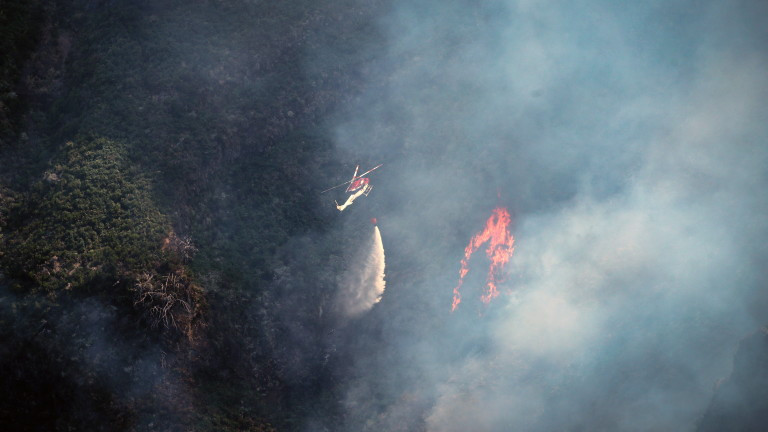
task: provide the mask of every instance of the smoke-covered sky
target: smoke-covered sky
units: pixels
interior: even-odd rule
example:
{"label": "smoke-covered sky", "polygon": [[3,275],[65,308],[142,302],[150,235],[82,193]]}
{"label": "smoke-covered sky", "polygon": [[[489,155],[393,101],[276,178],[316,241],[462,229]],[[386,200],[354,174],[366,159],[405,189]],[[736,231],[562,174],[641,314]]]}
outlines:
{"label": "smoke-covered sky", "polygon": [[[345,348],[358,370],[347,382],[345,407],[349,430],[507,431],[594,430],[629,431],[692,430],[709,403],[716,380],[727,377],[738,341],[768,321],[765,271],[768,198],[768,52],[767,5],[758,1],[722,2],[499,1],[451,1],[399,2],[378,22],[386,43],[370,47],[374,61],[366,71],[367,89],[330,122],[340,158],[365,166],[385,163],[372,177],[374,191],[338,217],[349,218],[378,217],[387,255],[388,288],[381,302],[350,331],[367,342]],[[463,248],[497,204],[511,209],[516,248],[501,295],[487,308],[479,302],[486,266],[482,256],[472,259],[459,311],[449,313]]]}

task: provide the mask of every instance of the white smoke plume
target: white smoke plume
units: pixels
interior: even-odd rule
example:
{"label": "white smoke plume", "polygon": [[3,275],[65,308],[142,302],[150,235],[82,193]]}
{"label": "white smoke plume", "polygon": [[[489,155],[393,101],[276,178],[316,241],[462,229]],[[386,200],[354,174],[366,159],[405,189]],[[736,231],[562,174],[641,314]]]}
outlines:
{"label": "white smoke plume", "polygon": [[[390,290],[381,314],[368,314],[349,355],[359,366],[349,384],[346,430],[519,431],[583,430],[644,431],[694,430],[712,398],[715,383],[730,374],[738,341],[765,324],[768,194],[768,128],[767,31],[758,17],[766,16],[764,2],[741,2],[725,8],[721,2],[650,2],[628,8],[600,1],[569,3],[516,1],[399,2],[382,24],[389,41],[370,73],[370,90],[342,117],[336,131],[338,148],[358,160],[386,161],[388,169],[377,184],[378,215],[388,220]],[[465,241],[497,202],[509,208],[517,247],[499,298],[487,307],[469,297],[453,315],[447,311]],[[465,289],[484,286],[482,275],[465,283]],[[745,373],[763,374],[757,367]]]}
{"label": "white smoke plume", "polygon": [[385,257],[382,239],[379,228],[375,225],[372,237],[361,247],[361,253],[357,255],[362,259],[362,263],[353,263],[352,267],[342,278],[337,302],[343,314],[349,317],[357,316],[369,310],[380,300],[385,288]]}

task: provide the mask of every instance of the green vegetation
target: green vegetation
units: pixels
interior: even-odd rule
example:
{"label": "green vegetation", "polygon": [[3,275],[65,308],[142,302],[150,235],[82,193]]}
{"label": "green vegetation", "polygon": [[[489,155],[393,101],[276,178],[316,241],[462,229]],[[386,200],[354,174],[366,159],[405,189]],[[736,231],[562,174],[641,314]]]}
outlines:
{"label": "green vegetation", "polygon": [[153,268],[162,260],[161,249],[162,240],[169,230],[169,222],[155,207],[148,192],[148,184],[127,167],[125,149],[119,143],[102,138],[69,141],[63,154],[34,186],[24,202],[11,209],[4,245],[3,263],[11,276],[30,281],[32,286],[50,292],[59,290],[86,287],[97,279],[118,279],[124,275],[136,274],[144,269]]}

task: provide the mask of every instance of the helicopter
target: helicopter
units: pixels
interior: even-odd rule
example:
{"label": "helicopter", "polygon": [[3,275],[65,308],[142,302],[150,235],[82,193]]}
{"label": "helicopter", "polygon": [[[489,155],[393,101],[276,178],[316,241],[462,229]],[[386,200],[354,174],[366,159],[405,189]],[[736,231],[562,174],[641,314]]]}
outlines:
{"label": "helicopter", "polygon": [[355,171],[351,179],[345,182],[325,190],[320,193],[324,193],[348,184],[345,193],[350,193],[345,202],[340,205],[336,200],[335,202],[337,210],[342,211],[354,202],[358,198],[363,195],[367,196],[374,187],[370,184],[370,179],[364,176],[382,166],[384,164],[379,164],[373,168],[359,175],[358,176],[359,165],[356,166]]}

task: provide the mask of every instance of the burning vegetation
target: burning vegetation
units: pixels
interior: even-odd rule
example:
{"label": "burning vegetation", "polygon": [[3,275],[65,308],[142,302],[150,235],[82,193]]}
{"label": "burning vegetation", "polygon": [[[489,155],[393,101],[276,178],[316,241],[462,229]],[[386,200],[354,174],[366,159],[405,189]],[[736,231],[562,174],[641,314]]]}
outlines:
{"label": "burning vegetation", "polygon": [[503,273],[504,267],[510,260],[514,251],[514,238],[509,231],[509,226],[511,222],[511,216],[506,208],[499,207],[494,209],[487,221],[483,230],[471,238],[469,244],[465,247],[464,256],[461,261],[459,281],[453,292],[453,300],[451,310],[455,311],[461,302],[461,295],[460,291],[465,277],[469,271],[469,262],[471,257],[483,244],[488,243],[486,254],[490,262],[488,270],[485,289],[481,297],[482,302],[487,304],[494,298],[498,296],[498,285],[503,279]]}

